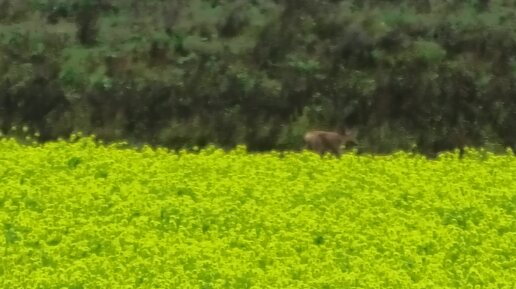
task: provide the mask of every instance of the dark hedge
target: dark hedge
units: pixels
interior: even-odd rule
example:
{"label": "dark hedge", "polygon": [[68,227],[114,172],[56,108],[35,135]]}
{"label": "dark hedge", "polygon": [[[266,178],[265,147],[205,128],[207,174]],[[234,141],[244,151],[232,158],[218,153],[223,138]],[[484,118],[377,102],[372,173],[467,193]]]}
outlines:
{"label": "dark hedge", "polygon": [[463,1],[396,0],[386,1],[288,0],[179,0],[173,1],[101,0],[0,0],[0,126],[4,134],[13,133],[13,127],[25,126],[39,133],[42,141],[66,136],[77,130],[109,141],[125,139],[134,144],[147,143],[171,147],[202,146],[211,143],[226,147],[245,142],[251,150],[301,149],[303,133],[312,128],[334,129],[359,128],[360,151],[383,153],[399,150],[415,150],[428,154],[466,146],[485,147],[493,150],[516,149],[516,3],[512,1]]}

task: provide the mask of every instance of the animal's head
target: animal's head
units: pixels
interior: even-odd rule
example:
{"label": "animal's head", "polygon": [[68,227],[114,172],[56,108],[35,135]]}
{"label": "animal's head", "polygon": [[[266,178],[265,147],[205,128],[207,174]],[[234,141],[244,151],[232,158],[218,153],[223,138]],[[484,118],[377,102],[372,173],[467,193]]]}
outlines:
{"label": "animal's head", "polygon": [[353,143],[354,145],[358,145],[358,141],[357,139],[358,133],[358,129],[351,129],[347,128],[342,132],[340,133],[342,137],[342,144],[345,145],[348,143]]}

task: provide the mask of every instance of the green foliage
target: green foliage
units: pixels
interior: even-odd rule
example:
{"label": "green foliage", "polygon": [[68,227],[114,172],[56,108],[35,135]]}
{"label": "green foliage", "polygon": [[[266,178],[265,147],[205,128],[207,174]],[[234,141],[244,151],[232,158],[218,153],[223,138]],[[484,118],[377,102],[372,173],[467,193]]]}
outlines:
{"label": "green foliage", "polygon": [[[250,149],[299,148],[300,127],[297,121],[305,110],[312,110],[315,115],[302,125],[303,129],[319,127],[359,127],[368,144],[362,148],[370,152],[387,152],[406,147],[415,139],[420,152],[429,153],[463,146],[497,145],[516,149],[516,98],[516,62],[513,55],[516,48],[514,3],[507,1],[274,1],[230,1],[196,0],[185,1],[39,0],[16,1],[0,0],[0,128],[6,134],[12,125],[29,125],[41,131],[43,139],[53,139],[79,131],[96,134],[103,139],[121,138],[176,147],[199,145],[212,141],[227,148],[245,140]],[[463,143],[453,142],[448,132],[459,130],[464,137]],[[399,134],[387,136],[381,131]]]}
{"label": "green foliage", "polygon": [[421,61],[426,64],[431,64],[438,65],[444,60],[446,55],[446,51],[435,42],[423,41],[416,41],[413,48],[417,58]]}
{"label": "green foliage", "polygon": [[226,152],[213,146],[193,152],[144,147],[138,150],[128,148],[124,143],[105,145],[92,139],[73,136],[69,141],[50,142],[43,145],[22,145],[11,139],[0,138],[0,279],[4,288],[328,288],[476,288],[510,288],[516,281],[514,272],[516,221],[516,157],[512,151],[497,155],[481,150],[469,150],[461,161],[455,152],[442,154],[435,160],[403,152],[382,156],[346,154],[339,159],[328,156],[322,158],[310,152],[295,152],[252,154],[243,145]]}

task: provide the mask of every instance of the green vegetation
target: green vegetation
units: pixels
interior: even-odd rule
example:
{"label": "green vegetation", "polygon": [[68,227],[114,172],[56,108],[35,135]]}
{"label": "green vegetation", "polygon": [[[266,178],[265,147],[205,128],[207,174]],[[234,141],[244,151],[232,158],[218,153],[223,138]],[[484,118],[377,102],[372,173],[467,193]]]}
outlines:
{"label": "green vegetation", "polygon": [[313,153],[275,152],[251,154],[242,146],[228,152],[212,147],[193,152],[145,148],[139,150],[127,149],[123,144],[101,145],[87,138],[36,145],[22,145],[11,139],[0,139],[0,229],[0,288],[11,288],[512,288],[516,282],[516,158],[512,152],[498,155],[483,151],[468,150],[461,161],[456,153],[444,153],[434,160],[406,153],[382,156],[347,154],[340,159],[330,157],[320,158]]}
{"label": "green vegetation", "polygon": [[26,125],[41,134],[42,140],[66,137],[73,132],[95,134],[106,140],[127,140],[133,143],[151,143],[175,148],[213,143],[227,148],[245,143],[250,150],[287,149],[299,148],[302,133],[311,128],[360,127],[361,151],[385,153],[417,146],[418,151],[429,154],[464,146],[484,147],[502,152],[508,147],[516,149],[516,66],[516,5],[514,1],[492,0],[409,1],[405,0],[364,1],[336,0],[190,0],[186,1],[90,0],[0,0],[0,127],[3,133],[9,133],[10,127]]}

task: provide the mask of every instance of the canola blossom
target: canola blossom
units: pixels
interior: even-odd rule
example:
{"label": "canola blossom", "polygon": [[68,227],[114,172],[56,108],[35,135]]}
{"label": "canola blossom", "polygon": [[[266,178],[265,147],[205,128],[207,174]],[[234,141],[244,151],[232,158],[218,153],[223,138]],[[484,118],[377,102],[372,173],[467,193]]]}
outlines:
{"label": "canola blossom", "polygon": [[433,161],[418,155],[401,152],[385,156],[345,154],[339,159],[329,156],[322,158],[311,152],[290,152],[248,153],[243,146],[227,152],[211,147],[193,152],[144,147],[138,150],[119,145],[104,145],[88,137],[42,144],[24,145],[8,138],[0,140],[0,288],[308,288],[514,288],[516,280],[516,158],[513,152],[497,155],[485,151],[469,150],[462,160],[452,153],[445,153]]}

